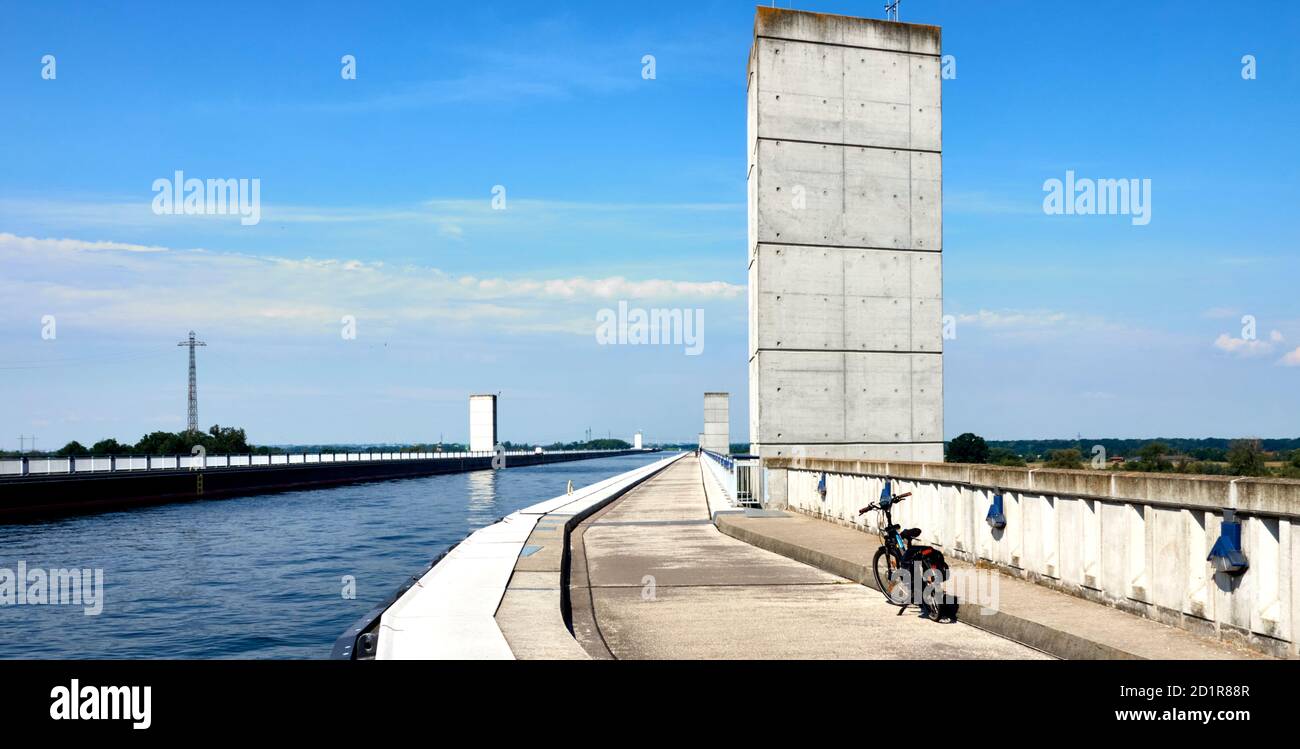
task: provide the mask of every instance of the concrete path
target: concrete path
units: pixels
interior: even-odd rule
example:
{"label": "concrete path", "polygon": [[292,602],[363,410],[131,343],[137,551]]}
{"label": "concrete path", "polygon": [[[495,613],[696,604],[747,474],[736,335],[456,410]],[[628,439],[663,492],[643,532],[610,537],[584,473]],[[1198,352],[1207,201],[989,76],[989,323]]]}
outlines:
{"label": "concrete path", "polygon": [[[993,575],[997,585],[994,606],[963,604],[958,609],[958,621],[1038,648],[1057,657],[1068,659],[1263,659],[1267,656],[1070,595],[1025,580],[982,569],[977,574]],[[718,526],[724,533],[748,543],[874,586],[868,564],[880,542],[875,535],[789,511],[781,517],[747,517],[744,513],[719,515]],[[970,565],[949,560],[954,576],[976,572]]]}
{"label": "concrete path", "polygon": [[571,594],[575,636],[591,656],[627,659],[828,659],[832,658],[981,659],[1046,659],[1040,652],[963,624],[939,624],[917,618],[911,608],[901,616],[877,591],[721,534],[711,523],[698,460],[687,456],[579,526],[572,539],[574,561]]}

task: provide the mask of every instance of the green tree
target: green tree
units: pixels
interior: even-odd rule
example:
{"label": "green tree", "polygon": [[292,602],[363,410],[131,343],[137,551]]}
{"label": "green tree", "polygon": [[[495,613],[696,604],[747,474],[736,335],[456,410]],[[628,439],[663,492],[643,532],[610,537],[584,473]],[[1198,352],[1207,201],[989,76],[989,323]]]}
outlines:
{"label": "green tree", "polygon": [[1157,441],[1148,443],[1140,448],[1137,453],[1138,459],[1138,470],[1145,471],[1166,471],[1172,469],[1172,464],[1164,457],[1170,453],[1170,447],[1162,442]]}
{"label": "green tree", "polygon": [[1068,469],[1079,469],[1082,459],[1082,454],[1080,450],[1076,448],[1049,450],[1045,467],[1049,468]]}
{"label": "green tree", "polygon": [[123,455],[132,452],[132,447],[127,445],[123,445],[113,438],[108,438],[95,443],[90,449],[90,453],[96,456]]}
{"label": "green tree", "polygon": [[1269,474],[1259,439],[1239,439],[1232,442],[1228,451],[1229,473],[1240,476],[1261,476]]}
{"label": "green tree", "polygon": [[242,428],[224,428],[214,424],[209,430],[207,438],[196,440],[196,444],[203,444],[208,453],[217,454],[235,454],[246,453],[250,451],[245,432]]}
{"label": "green tree", "polygon": [[190,446],[186,445],[180,434],[161,431],[156,431],[142,437],[135,447],[135,452],[147,455],[156,455],[189,454]]}
{"label": "green tree", "polygon": [[988,462],[990,451],[986,442],[982,437],[969,432],[960,435],[949,442],[946,457],[946,462],[957,463],[969,463],[982,464]]}
{"label": "green tree", "polygon": [[995,465],[1011,467],[1023,467],[1027,464],[1024,458],[1011,450],[1001,447],[993,447],[989,449],[988,462]]}
{"label": "green tree", "polygon": [[57,451],[56,450],[55,455],[61,457],[67,457],[71,456],[75,457],[86,456],[90,455],[90,451],[80,443],[74,440],[68,443]]}

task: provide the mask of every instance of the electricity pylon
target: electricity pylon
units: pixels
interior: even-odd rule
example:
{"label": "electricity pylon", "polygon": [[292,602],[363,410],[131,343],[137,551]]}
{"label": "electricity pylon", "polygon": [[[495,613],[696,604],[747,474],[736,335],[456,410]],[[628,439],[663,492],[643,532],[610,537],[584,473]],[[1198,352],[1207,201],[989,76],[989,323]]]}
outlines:
{"label": "electricity pylon", "polygon": [[196,363],[195,348],[208,345],[204,342],[195,339],[195,332],[191,330],[187,340],[176,345],[189,348],[188,422],[187,432],[198,432],[197,390],[196,385]]}

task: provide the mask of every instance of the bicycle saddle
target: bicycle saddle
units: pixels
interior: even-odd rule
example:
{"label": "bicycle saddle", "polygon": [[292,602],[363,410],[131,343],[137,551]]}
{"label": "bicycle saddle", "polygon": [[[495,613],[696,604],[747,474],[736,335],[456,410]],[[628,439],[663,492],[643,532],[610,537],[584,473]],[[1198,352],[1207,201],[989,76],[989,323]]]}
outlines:
{"label": "bicycle saddle", "polygon": [[921,529],[917,528],[910,528],[902,531],[900,534],[904,539],[914,539],[918,537],[921,533]]}

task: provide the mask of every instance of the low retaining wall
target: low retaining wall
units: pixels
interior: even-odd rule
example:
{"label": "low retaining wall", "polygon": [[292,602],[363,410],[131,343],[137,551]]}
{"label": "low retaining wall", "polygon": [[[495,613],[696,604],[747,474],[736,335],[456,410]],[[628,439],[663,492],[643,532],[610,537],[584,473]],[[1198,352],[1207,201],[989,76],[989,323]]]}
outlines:
{"label": "low retaining wall", "polygon": [[[306,463],[265,466],[233,467],[36,475],[0,479],[0,521],[52,515],[92,512],[122,507],[320,487],[359,482],[492,469],[492,455],[472,457]],[[645,451],[627,450],[602,452],[557,452],[506,456],[506,468],[626,455]]]}
{"label": "low retaining wall", "polygon": [[[893,511],[896,523],[923,529],[921,540],[965,561],[988,564],[1053,588],[1203,634],[1212,634],[1273,655],[1296,656],[1300,610],[1300,481],[1099,471],[1009,468],[937,463],[850,461],[799,458],[766,460],[770,486],[785,487],[773,501],[815,517],[877,532],[880,513],[859,517],[856,510],[879,498],[886,479],[893,480],[893,494],[913,493]],[[1242,546],[1251,566],[1239,576],[1216,572],[1206,559],[1218,537],[1224,509],[1233,509],[1242,525]],[[996,494],[1002,496],[1006,528],[992,529],[984,520]],[[825,497],[817,486],[825,473]]]}
{"label": "low retaining wall", "polygon": [[[529,538],[543,518],[552,518],[564,528],[563,538],[566,549],[569,531],[585,518],[685,455],[679,453],[515,512],[475,532],[437,559],[428,570],[401,587],[392,600],[372,611],[347,630],[336,642],[332,657],[345,660],[466,659],[511,659],[515,656],[495,617]],[[566,566],[557,574],[555,596],[554,627],[534,634],[534,639],[572,640],[572,634],[564,627],[563,614]]]}

